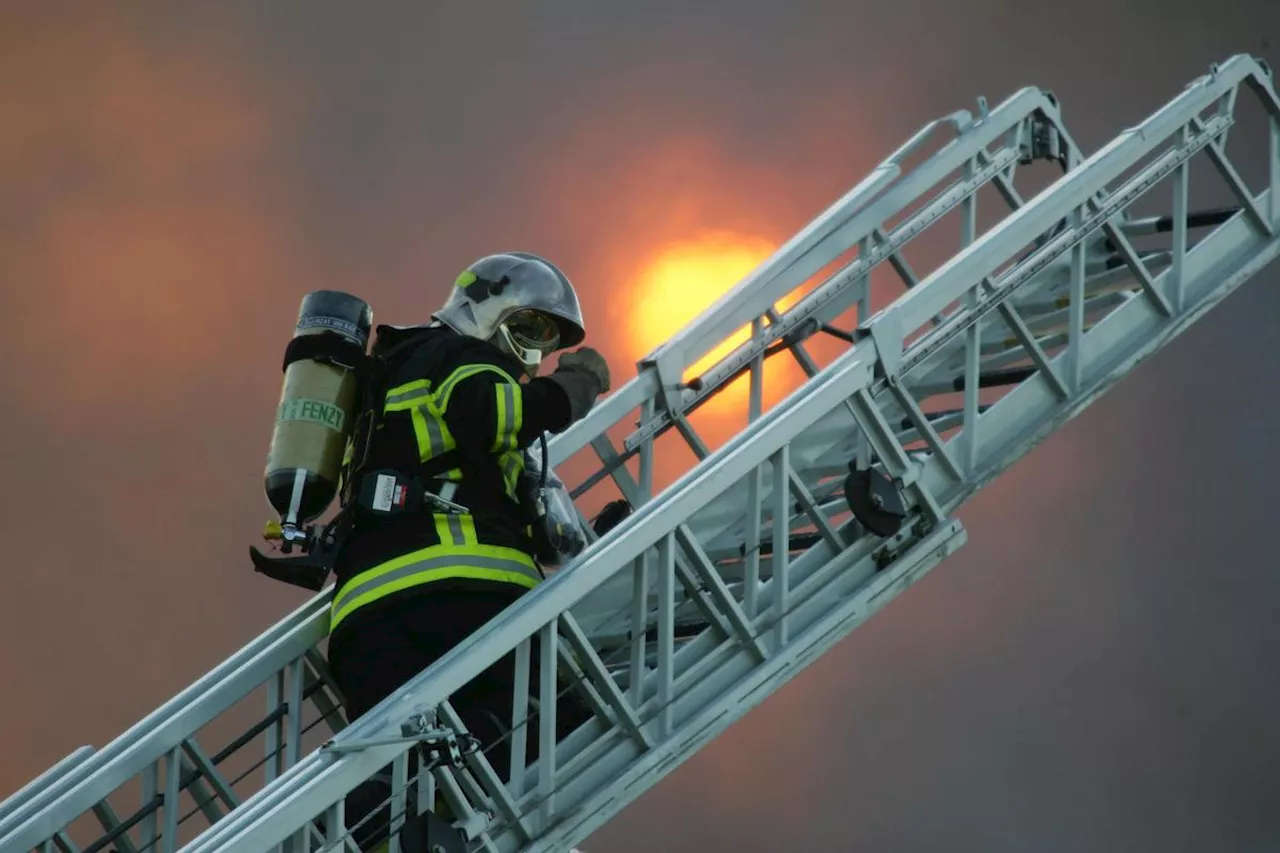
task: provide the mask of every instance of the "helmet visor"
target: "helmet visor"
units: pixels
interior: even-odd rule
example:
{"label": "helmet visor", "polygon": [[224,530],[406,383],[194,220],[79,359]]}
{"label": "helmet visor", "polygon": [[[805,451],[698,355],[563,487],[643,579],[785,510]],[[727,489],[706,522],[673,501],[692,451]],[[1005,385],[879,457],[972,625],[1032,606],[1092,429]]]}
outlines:
{"label": "helmet visor", "polygon": [[558,325],[554,319],[542,312],[530,309],[523,309],[515,312],[507,317],[503,324],[515,343],[523,349],[537,350],[544,356],[554,351],[559,344],[560,336]]}

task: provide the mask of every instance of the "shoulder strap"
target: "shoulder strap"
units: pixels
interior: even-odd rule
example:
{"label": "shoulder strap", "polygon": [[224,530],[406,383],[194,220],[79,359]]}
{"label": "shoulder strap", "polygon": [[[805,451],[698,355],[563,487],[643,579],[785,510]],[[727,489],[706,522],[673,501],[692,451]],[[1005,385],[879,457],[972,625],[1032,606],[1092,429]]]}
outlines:
{"label": "shoulder strap", "polygon": [[360,404],[351,438],[351,453],[342,468],[341,475],[342,488],[340,496],[340,505],[345,506],[353,496],[354,485],[367,463],[371,441],[382,415],[383,402],[395,359],[426,343],[427,339],[421,335],[410,335],[380,352],[376,341],[371,354],[365,356],[357,371],[358,383],[357,394]]}

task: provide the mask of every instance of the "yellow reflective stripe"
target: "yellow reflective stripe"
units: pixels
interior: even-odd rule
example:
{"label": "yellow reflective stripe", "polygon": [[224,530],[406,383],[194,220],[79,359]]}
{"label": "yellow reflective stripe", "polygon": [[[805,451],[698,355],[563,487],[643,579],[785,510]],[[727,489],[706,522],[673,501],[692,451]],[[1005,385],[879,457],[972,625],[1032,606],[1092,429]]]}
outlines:
{"label": "yellow reflective stripe", "polygon": [[518,435],[522,426],[522,397],[516,384],[500,383],[495,388],[496,429],[491,452],[497,452],[505,450],[514,450],[518,444]]}
{"label": "yellow reflective stripe", "polygon": [[407,393],[413,391],[430,388],[430,380],[423,378],[421,379],[416,379],[388,389],[386,396],[390,397]]}
{"label": "yellow reflective stripe", "polygon": [[504,383],[500,383],[495,386],[495,439],[490,448],[490,452],[497,452],[505,447],[506,441],[508,416],[507,411],[508,396],[503,394],[503,389],[507,387]]}
{"label": "yellow reflective stripe", "polygon": [[469,514],[444,513],[433,515],[437,535],[442,543],[457,546],[476,546],[480,544],[475,529],[473,516]]}
{"label": "yellow reflective stripe", "polygon": [[347,582],[334,598],[331,613],[330,631],[335,629],[340,622],[356,609],[398,591],[439,580],[460,578],[508,583],[532,590],[541,580],[532,559],[519,550],[497,546],[479,545],[442,545],[421,549],[391,560],[360,573]]}
{"label": "yellow reflective stripe", "polygon": [[[487,364],[475,364],[461,367],[454,371],[432,392],[430,379],[418,379],[389,389],[385,396],[384,413],[409,411],[421,462],[425,462],[449,452],[458,446],[444,418],[453,391],[461,381],[486,372],[495,373],[505,381],[496,384],[496,428],[492,451],[516,448],[523,421],[522,401],[518,384],[507,372],[496,366]],[[462,480],[461,470],[454,469],[444,475],[444,479],[455,481]]]}
{"label": "yellow reflective stripe", "polygon": [[384,400],[384,412],[411,410],[417,405],[430,397],[430,381],[426,379],[418,379],[387,390]]}
{"label": "yellow reflective stripe", "polygon": [[424,462],[440,456],[456,447],[454,439],[433,396],[425,400],[410,411],[415,437],[418,445],[420,460]]}
{"label": "yellow reflective stripe", "polygon": [[447,409],[452,392],[458,383],[473,376],[487,372],[492,372],[497,374],[510,384],[516,384],[515,380],[506,372],[497,366],[486,364],[475,364],[462,367],[454,371],[443,381],[435,392],[435,396],[442,412]]}
{"label": "yellow reflective stripe", "polygon": [[461,529],[459,538],[454,543],[467,546],[478,546],[479,542],[474,522],[474,517],[470,514],[453,515],[452,519],[456,519]]}
{"label": "yellow reflective stripe", "polygon": [[509,495],[514,498],[519,478],[525,467],[524,454],[518,451],[509,451],[502,454],[499,458],[499,463],[505,486]]}
{"label": "yellow reflective stripe", "polygon": [[[435,392],[434,399],[438,406],[441,416],[447,411],[452,392],[460,382],[483,373],[495,373],[504,380],[496,385],[496,420],[495,439],[491,451],[500,450],[509,443],[511,447],[515,447],[517,433],[523,421],[517,382],[507,372],[496,366],[487,364],[475,364],[461,367],[448,376]],[[515,424],[514,433],[510,427],[511,423]]]}
{"label": "yellow reflective stripe", "polygon": [[514,450],[518,447],[518,436],[523,427],[523,394],[519,385],[505,386],[511,390],[513,403],[512,408],[512,424],[509,449]]}

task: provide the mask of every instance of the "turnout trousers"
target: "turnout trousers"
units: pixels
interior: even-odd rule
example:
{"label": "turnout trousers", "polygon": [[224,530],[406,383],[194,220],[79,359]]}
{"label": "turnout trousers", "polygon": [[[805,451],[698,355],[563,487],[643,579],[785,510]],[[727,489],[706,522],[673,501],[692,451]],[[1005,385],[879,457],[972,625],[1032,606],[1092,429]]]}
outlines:
{"label": "turnout trousers", "polygon": [[[329,663],[337,685],[344,695],[347,719],[353,722],[488,622],[510,604],[522,590],[506,592],[451,588],[433,590],[422,588],[405,595],[394,595],[351,616],[330,639]],[[512,707],[514,694],[515,656],[512,652],[449,698],[450,702],[503,782],[509,779]],[[346,826],[359,827],[351,834],[361,850],[371,851],[387,839],[392,815],[389,805],[391,770],[389,765],[373,780],[352,791],[345,803]],[[557,740],[567,735],[592,716],[576,690],[567,690],[561,680],[557,705]],[[526,715],[527,762],[537,759],[538,717],[531,707]],[[538,697],[539,648],[536,640],[531,644],[530,697]],[[410,751],[409,779],[417,773],[417,750]],[[408,798],[409,817],[416,812],[412,790]]]}

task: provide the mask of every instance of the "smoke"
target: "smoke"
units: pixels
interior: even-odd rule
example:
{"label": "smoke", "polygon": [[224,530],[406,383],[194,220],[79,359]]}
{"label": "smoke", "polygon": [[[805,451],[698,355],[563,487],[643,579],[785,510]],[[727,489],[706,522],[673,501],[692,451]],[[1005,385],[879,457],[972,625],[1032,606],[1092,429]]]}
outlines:
{"label": "smoke", "polygon": [[[31,652],[4,656],[0,679],[29,700],[9,704],[4,716],[11,731],[43,732],[46,736],[10,739],[0,774],[0,789],[16,787],[72,739],[104,742],[192,677],[191,660],[212,662],[233,648],[221,563],[227,555],[226,525],[239,514],[236,502],[256,481],[254,470],[227,461],[246,458],[238,429],[251,433],[262,421],[236,412],[248,395],[267,393],[277,377],[255,365],[245,347],[260,330],[262,311],[281,312],[271,286],[301,277],[304,266],[273,164],[281,139],[262,100],[262,85],[217,56],[212,43],[166,40],[106,3],[67,11],[51,4],[29,8],[0,35],[0,94],[7,106],[0,118],[0,311],[8,322],[0,342],[0,442],[5,446],[4,555],[14,587],[0,606],[0,644]],[[85,698],[93,697],[94,715],[81,712]]]}
{"label": "smoke", "polygon": [[256,312],[254,293],[290,274],[289,230],[277,200],[281,187],[268,170],[274,132],[251,84],[235,70],[202,55],[198,45],[147,39],[106,7],[69,28],[53,13],[27,25],[0,58],[8,104],[0,137],[0,178],[8,189],[4,203],[14,227],[3,234],[4,310],[20,319],[3,342],[8,355],[32,366],[17,379],[25,405],[61,412],[90,405],[99,414],[135,414],[122,401],[154,407],[156,401],[210,377],[229,354],[240,321]]}

